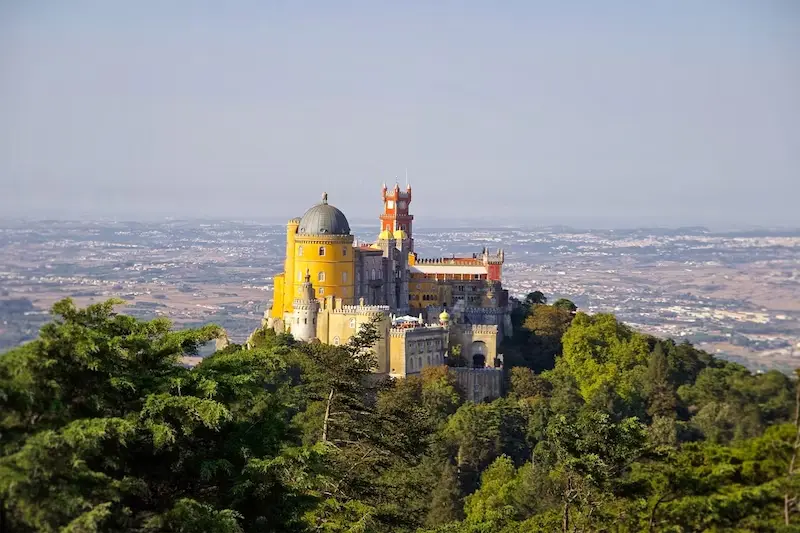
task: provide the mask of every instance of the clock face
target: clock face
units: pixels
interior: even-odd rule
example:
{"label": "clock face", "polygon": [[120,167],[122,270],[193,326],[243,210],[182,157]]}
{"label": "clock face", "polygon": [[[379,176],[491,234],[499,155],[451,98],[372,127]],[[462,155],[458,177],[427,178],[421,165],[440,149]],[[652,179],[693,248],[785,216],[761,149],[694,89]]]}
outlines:
{"label": "clock face", "polygon": [[406,202],[404,201],[399,201],[398,204],[398,208],[400,209],[404,209],[406,206]]}
{"label": "clock face", "polygon": [[394,201],[392,200],[388,200],[387,202],[387,206],[390,210],[391,209],[394,207]]}

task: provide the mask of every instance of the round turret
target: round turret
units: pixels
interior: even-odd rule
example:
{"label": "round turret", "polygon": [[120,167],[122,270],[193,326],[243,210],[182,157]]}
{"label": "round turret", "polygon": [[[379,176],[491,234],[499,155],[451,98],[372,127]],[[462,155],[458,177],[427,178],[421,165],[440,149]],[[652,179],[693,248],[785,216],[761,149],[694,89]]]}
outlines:
{"label": "round turret", "polygon": [[293,300],[293,308],[291,330],[292,334],[296,339],[308,342],[316,337],[316,324],[319,305],[314,296],[314,291],[309,272],[307,270],[304,282],[301,287],[301,296]]}

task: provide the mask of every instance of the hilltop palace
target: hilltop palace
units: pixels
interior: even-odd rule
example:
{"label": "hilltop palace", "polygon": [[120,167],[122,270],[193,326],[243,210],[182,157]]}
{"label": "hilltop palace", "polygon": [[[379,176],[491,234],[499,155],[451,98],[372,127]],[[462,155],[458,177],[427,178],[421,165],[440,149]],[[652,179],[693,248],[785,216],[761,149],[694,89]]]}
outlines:
{"label": "hilltop palace", "polygon": [[274,278],[274,296],[271,308],[265,313],[264,324],[277,331],[289,331],[296,339],[341,345],[358,332],[361,324],[378,317],[380,339],[376,347],[379,373],[400,377],[417,374],[428,365],[442,365],[458,345],[462,356],[472,368],[500,368],[503,357],[496,352],[502,337],[511,333],[508,292],[502,288],[501,277],[504,254],[502,250],[490,254],[487,249],[467,257],[421,258],[414,251],[413,216],[408,212],[412,197],[410,185],[403,192],[397,184],[391,190],[384,185],[382,191],[383,209],[377,241],[371,244],[356,242],[343,212],[328,203],[327,194],[323,194],[322,202],[308,209],[302,217],[287,222],[285,270]]}

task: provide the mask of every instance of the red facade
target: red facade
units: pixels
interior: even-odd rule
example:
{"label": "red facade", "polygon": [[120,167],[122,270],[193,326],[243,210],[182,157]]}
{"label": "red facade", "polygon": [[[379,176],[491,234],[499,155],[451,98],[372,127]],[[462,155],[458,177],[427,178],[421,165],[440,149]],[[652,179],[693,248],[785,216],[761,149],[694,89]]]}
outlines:
{"label": "red facade", "polygon": [[396,184],[394,188],[390,190],[384,185],[382,192],[382,196],[384,205],[384,210],[380,217],[381,223],[381,231],[387,231],[391,233],[397,230],[401,230],[405,232],[409,239],[409,243],[410,251],[413,251],[413,232],[412,234],[413,217],[410,213],[410,205],[412,197],[410,184],[405,191],[401,191],[399,185]]}

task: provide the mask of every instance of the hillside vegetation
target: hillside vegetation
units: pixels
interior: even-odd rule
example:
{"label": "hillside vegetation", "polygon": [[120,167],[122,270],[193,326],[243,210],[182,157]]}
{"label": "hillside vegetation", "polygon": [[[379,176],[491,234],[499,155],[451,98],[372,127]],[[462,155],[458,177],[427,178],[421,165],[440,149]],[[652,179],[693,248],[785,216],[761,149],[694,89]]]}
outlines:
{"label": "hillside vegetation", "polygon": [[178,365],[180,358],[223,334],[216,326],[174,332],[168,320],[143,321],[114,312],[114,300],[78,310],[69,299],[59,302],[37,339],[0,356],[0,532],[411,532],[448,533],[588,531],[795,531],[799,522],[797,465],[799,392],[795,381],[777,371],[756,375],[692,347],[643,335],[605,314],[585,315],[564,299],[547,306],[544,295],[533,293],[514,311],[515,335],[505,346],[508,396],[483,404],[466,403],[446,367],[428,368],[421,376],[392,381],[373,376],[375,327],[369,324],[346,346],[298,343],[289,336],[260,330],[249,347],[230,345],[190,369]]}

